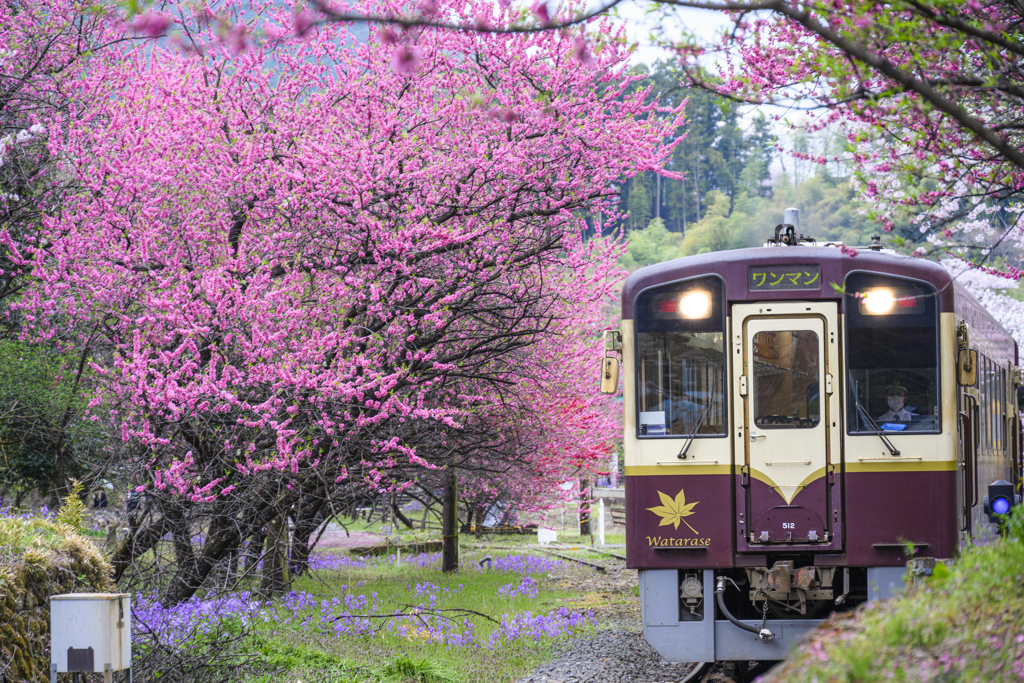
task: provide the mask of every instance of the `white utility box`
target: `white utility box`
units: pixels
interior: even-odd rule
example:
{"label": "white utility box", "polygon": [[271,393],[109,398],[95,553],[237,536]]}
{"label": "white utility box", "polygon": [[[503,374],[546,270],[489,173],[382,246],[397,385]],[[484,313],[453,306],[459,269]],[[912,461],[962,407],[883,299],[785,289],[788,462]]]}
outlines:
{"label": "white utility box", "polygon": [[130,594],[88,594],[84,593],[56,595],[50,597],[51,653],[51,669],[59,673],[70,672],[111,672],[131,668],[131,619]]}

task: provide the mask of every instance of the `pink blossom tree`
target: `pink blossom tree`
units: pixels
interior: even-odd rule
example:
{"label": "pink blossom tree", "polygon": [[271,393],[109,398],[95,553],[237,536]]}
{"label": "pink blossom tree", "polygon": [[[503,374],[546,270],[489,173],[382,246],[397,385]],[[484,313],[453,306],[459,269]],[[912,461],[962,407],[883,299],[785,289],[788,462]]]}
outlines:
{"label": "pink blossom tree", "polygon": [[[945,231],[965,223],[967,232],[984,231],[1020,245],[1020,192],[1024,183],[1024,92],[1017,64],[1024,51],[1018,27],[1024,18],[1020,4],[1007,0],[911,0],[898,2],[799,0],[665,0],[654,7],[669,18],[678,7],[723,12],[732,20],[716,40],[706,42],[672,32],[679,22],[665,21],[655,39],[679,56],[690,83],[743,102],[782,104],[790,111],[807,111],[812,131],[836,125],[845,126],[850,145],[849,159],[858,167],[865,196],[877,206],[875,213],[887,231],[899,227],[908,241],[953,237]],[[404,26],[442,26],[452,29],[513,33],[560,30],[608,12],[622,0],[610,0],[587,10],[573,5],[557,13],[545,11],[497,13],[505,20],[481,25],[458,17],[440,16],[409,6],[393,14],[357,11],[315,1],[322,21],[356,21],[370,16]],[[976,262],[988,257],[984,246],[971,245]]]}
{"label": "pink blossom tree", "polygon": [[[76,104],[66,86],[90,56],[109,49],[120,50],[133,40],[87,3],[64,0],[49,0],[45,3],[13,2],[0,6],[0,223],[10,240],[25,245],[39,239],[44,216],[58,210],[66,194],[80,190],[76,179],[57,172],[48,144],[54,119]],[[4,437],[7,447],[2,488],[13,485],[15,502],[37,489],[54,506],[70,489],[71,476],[88,483],[103,476],[103,450],[99,447],[101,427],[81,423],[82,398],[78,389],[89,373],[80,353],[49,347],[29,349],[16,339],[23,318],[8,307],[30,281],[24,260],[12,256],[8,242],[0,243],[0,295],[4,324],[0,339],[3,346],[7,393],[0,400]]]}
{"label": "pink blossom tree", "polygon": [[[119,576],[169,532],[178,558],[165,595],[172,602],[189,597],[275,518],[290,516],[302,545],[354,486],[386,491],[405,486],[420,473],[488,461],[486,450],[467,451],[464,462],[454,461],[451,447],[468,425],[488,423],[500,434],[515,413],[496,410],[513,399],[536,414],[536,431],[518,442],[542,447],[516,450],[525,486],[594,461],[611,429],[580,370],[593,351],[601,299],[617,276],[615,242],[585,236],[598,212],[609,213],[617,177],[660,168],[683,112],[658,117],[641,93],[617,100],[630,81],[625,50],[611,33],[568,32],[514,36],[429,30],[371,30],[368,41],[356,42],[341,25],[311,27],[302,14],[276,4],[228,2],[193,15],[187,3],[164,15],[149,13],[123,25],[125,31],[169,37],[96,54],[63,85],[79,104],[53,116],[47,144],[59,172],[82,188],[44,216],[39,240],[4,232],[3,241],[34,280],[19,302],[29,338],[87,345],[98,380],[93,419],[113,420],[132,449],[136,483],[149,502],[113,561]],[[490,5],[454,0],[436,10],[460,16],[482,16]],[[190,539],[202,519],[205,540],[197,552]],[[398,12],[398,2],[378,6],[381,12]]]}
{"label": "pink blossom tree", "polygon": [[[699,45],[662,37],[682,57],[692,82],[745,102],[782,104],[808,113],[811,131],[839,125],[845,128],[850,147],[848,159],[856,165],[864,196],[876,206],[874,213],[886,231],[898,229],[907,245],[927,239],[942,245],[954,237],[950,229],[982,230],[995,235],[987,244],[1009,235],[1011,243],[1021,244],[1019,194],[1024,184],[1024,100],[1016,64],[1024,50],[1017,27],[1022,18],[1020,5],[1002,0],[961,2],[950,0],[885,3],[870,0],[840,3],[798,0],[774,0],[770,2],[669,2],[664,5],[726,10],[734,22],[716,45]],[[985,243],[971,245],[975,261],[984,261],[988,254]],[[700,65],[720,64],[714,81]]]}
{"label": "pink blossom tree", "polygon": [[[34,235],[43,214],[59,204],[71,181],[48,172],[53,159],[46,145],[50,124],[56,115],[70,106],[71,96],[64,87],[88,55],[121,47],[132,38],[111,26],[106,17],[78,3],[60,0],[44,3],[7,3],[0,7],[0,222],[9,233],[21,239]],[[16,294],[21,286],[19,267],[12,263],[4,247],[0,247],[0,299]]]}

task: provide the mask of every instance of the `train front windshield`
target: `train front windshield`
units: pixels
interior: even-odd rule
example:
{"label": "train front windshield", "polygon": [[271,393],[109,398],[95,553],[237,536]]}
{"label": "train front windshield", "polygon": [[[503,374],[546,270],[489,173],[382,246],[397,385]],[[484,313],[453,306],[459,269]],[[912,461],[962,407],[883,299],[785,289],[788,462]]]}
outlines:
{"label": "train front windshield", "polygon": [[646,291],[638,298],[636,308],[637,334],[638,437],[686,436],[692,433],[698,436],[725,436],[725,430],[724,319],[722,281],[715,277],[704,277],[671,284]]}
{"label": "train front windshield", "polygon": [[939,334],[936,289],[925,283],[870,273],[851,273],[846,280],[846,320],[847,388],[848,392],[847,421],[850,433],[899,432],[936,432],[940,430],[938,388],[938,356]]}

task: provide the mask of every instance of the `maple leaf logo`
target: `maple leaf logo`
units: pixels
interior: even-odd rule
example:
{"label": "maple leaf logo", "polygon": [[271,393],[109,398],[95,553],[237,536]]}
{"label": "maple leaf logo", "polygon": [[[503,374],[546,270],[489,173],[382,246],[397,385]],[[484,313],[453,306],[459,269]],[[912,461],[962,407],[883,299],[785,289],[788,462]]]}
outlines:
{"label": "maple leaf logo", "polygon": [[674,500],[663,492],[658,491],[662,505],[646,509],[658,515],[661,519],[659,526],[665,526],[672,524],[677,530],[681,521],[695,534],[699,533],[682,518],[695,514],[691,511],[699,501],[687,504],[685,498],[684,490],[680,489]]}

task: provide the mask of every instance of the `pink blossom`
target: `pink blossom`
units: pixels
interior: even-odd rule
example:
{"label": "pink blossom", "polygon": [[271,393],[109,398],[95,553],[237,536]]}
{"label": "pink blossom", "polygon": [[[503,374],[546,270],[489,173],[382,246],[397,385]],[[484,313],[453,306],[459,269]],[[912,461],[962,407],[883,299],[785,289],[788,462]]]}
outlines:
{"label": "pink blossom", "polygon": [[244,22],[240,21],[228,30],[224,38],[224,42],[231,54],[236,56],[246,50],[248,46],[247,32],[248,28]]}
{"label": "pink blossom", "polygon": [[589,41],[582,36],[575,39],[573,52],[576,59],[587,66],[592,65],[594,60],[590,50]]}
{"label": "pink blossom", "polygon": [[549,25],[551,21],[547,4],[544,0],[539,0],[531,9],[534,14],[543,26]]}
{"label": "pink blossom", "polygon": [[293,28],[295,35],[301,38],[306,36],[315,23],[314,19],[312,14],[306,10],[296,10],[293,15]]}
{"label": "pink blossom", "polygon": [[[16,310],[37,326],[25,333],[46,342],[60,325],[62,338],[96,346],[89,405],[117,428],[155,487],[191,506],[279,477],[282,491],[310,476],[391,490],[445,466],[436,444],[451,446],[466,426],[494,436],[516,467],[484,477],[461,473],[459,484],[468,496],[513,491],[531,508],[562,502],[556,485],[587,471],[605,471],[619,425],[618,404],[594,393],[593,358],[599,357],[605,305],[623,275],[616,266],[622,243],[601,237],[580,216],[613,215],[617,201],[607,189],[639,168],[662,168],[671,153],[684,113],[619,95],[635,83],[626,47],[613,43],[586,62],[564,58],[584,29],[526,35],[418,31],[415,46],[352,43],[343,25],[326,23],[300,41],[277,41],[243,53],[228,37],[244,45],[247,27],[221,20],[193,33],[206,52],[187,57],[166,44],[123,40],[127,26],[101,26],[109,50],[68,62],[60,77],[77,88],[76,116],[47,118],[50,152],[83,191],[70,194],[40,221],[38,240],[0,231],[0,242],[17,269],[32,270]],[[526,336],[524,349],[495,345],[479,363],[473,355],[490,327],[478,317],[489,300],[543,324],[512,329]],[[267,27],[290,26],[292,11],[272,2],[240,0]],[[218,426],[200,458],[176,426]],[[465,0],[438,0],[442,15],[474,16],[477,8]],[[49,92],[53,70],[26,84],[34,94]],[[556,94],[554,104],[534,104],[538,83]],[[398,13],[406,4],[395,0],[371,6],[380,13]],[[465,456],[482,467],[494,456],[483,450]],[[394,65],[400,49],[412,57]]]}
{"label": "pink blossom", "polygon": [[284,39],[289,36],[289,32],[282,27],[276,24],[269,23],[263,26],[263,31],[266,36],[272,40],[276,41]]}
{"label": "pink blossom", "polygon": [[412,75],[417,71],[421,58],[421,50],[415,46],[402,45],[394,50],[391,63],[393,71],[398,74],[407,75]]}
{"label": "pink blossom", "polygon": [[163,35],[166,31],[171,22],[169,18],[162,14],[148,10],[134,17],[130,23],[130,27],[135,34],[144,36],[150,38],[155,38]]}

